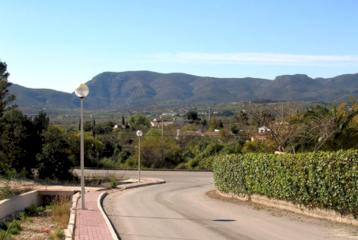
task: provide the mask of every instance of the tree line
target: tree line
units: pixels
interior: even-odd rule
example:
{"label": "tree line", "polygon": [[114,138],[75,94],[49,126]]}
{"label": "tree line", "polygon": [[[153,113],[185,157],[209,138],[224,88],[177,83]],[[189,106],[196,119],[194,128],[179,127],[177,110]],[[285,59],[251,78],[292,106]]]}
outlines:
{"label": "tree line", "polygon": [[[96,123],[95,119],[85,122],[84,126],[85,134],[85,167],[108,168],[118,168],[127,169],[136,167],[138,156],[138,138],[134,132],[139,129],[144,132],[141,142],[141,153],[143,168],[211,169],[212,157],[220,154],[227,153],[243,154],[253,152],[261,152],[272,153],[276,151],[293,153],[323,150],[328,151],[335,151],[341,149],[358,148],[358,104],[353,98],[349,102],[336,105],[310,105],[302,111],[287,112],[274,109],[270,106],[262,108],[257,105],[236,111],[225,110],[220,114],[211,114],[210,118],[200,115],[196,110],[190,110],[186,113],[184,125],[178,126],[174,125],[156,128],[151,127],[149,119],[141,114],[133,114],[127,118],[123,117],[115,121],[108,121]],[[70,169],[79,165],[79,126],[60,126],[51,124],[49,118],[45,112],[40,112],[34,117],[25,116],[14,104],[15,97],[9,93],[9,87],[7,67],[5,63],[0,62],[0,174],[5,175],[14,173],[31,178],[37,177],[43,179],[72,179]],[[266,126],[270,131],[260,135],[256,130],[262,126]]]}

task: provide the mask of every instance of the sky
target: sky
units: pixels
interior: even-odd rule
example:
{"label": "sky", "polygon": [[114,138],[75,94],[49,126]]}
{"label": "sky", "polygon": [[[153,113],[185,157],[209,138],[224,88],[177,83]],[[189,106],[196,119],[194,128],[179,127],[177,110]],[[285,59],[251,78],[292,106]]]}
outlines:
{"label": "sky", "polygon": [[33,88],[47,88],[71,92],[82,82],[86,82],[103,71],[119,71],[148,70],[166,73],[173,72],[182,72],[203,76],[226,77],[256,77],[272,79],[279,75],[302,73],[314,77],[331,77],[342,74],[358,72],[358,1],[353,0],[221,0],[94,0],[0,0],[0,60],[7,63],[10,74],[10,82]]}

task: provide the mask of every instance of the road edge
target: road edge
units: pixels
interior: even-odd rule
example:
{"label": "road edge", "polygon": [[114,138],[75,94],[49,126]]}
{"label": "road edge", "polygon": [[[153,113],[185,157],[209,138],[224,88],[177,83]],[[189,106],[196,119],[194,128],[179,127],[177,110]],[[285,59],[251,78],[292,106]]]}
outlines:
{"label": "road edge", "polygon": [[333,210],[324,209],[316,208],[309,208],[304,206],[281,200],[273,199],[263,196],[255,194],[248,196],[244,195],[240,196],[232,193],[224,193],[216,189],[215,193],[219,195],[220,197],[228,199],[234,199],[245,202],[250,202],[268,207],[270,207],[288,211],[299,214],[314,218],[327,220],[338,223],[348,224],[354,226],[358,226],[358,220],[353,217],[352,215],[345,216]]}

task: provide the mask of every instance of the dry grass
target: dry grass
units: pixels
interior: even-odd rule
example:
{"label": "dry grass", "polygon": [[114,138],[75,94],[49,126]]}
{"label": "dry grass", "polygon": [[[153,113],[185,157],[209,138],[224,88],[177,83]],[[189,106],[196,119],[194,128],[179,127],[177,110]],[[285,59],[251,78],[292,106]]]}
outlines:
{"label": "dry grass", "polygon": [[70,215],[70,211],[71,203],[66,197],[59,197],[55,199],[55,200],[51,205],[52,213],[52,217],[55,222],[63,229],[65,229],[67,226],[69,219]]}

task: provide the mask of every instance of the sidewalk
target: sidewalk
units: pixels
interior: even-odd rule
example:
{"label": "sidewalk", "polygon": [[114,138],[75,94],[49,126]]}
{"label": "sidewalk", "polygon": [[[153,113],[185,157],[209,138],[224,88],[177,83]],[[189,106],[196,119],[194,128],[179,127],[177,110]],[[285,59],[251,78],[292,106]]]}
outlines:
{"label": "sidewalk", "polygon": [[98,209],[97,200],[101,192],[95,191],[97,192],[87,192],[85,202],[86,200],[86,209],[81,211],[81,198],[78,202],[78,207],[76,215],[75,232],[75,240],[112,240],[111,234],[100,210]]}

